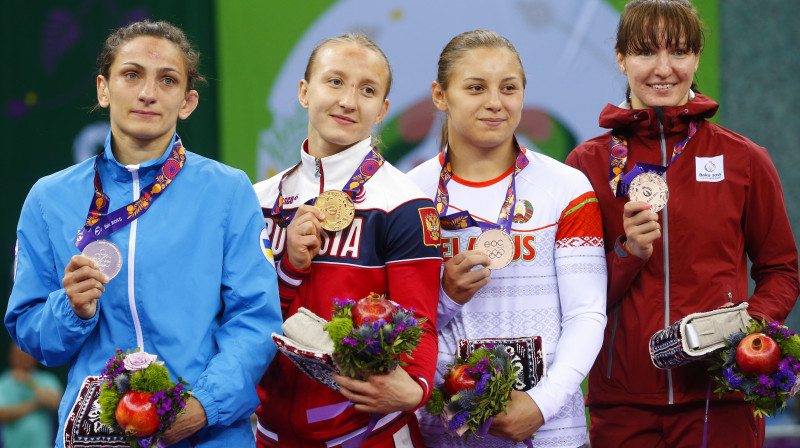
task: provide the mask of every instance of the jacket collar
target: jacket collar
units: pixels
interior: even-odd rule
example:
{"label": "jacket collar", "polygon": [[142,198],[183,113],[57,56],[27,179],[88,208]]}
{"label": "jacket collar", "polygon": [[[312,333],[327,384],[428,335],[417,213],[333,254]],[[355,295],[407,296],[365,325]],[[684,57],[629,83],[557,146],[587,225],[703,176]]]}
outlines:
{"label": "jacket collar", "polygon": [[140,176],[160,167],[166,160],[169,157],[170,151],[177,137],[177,133],[175,133],[163,153],[159,158],[149,160],[137,165],[124,165],[117,161],[111,148],[111,138],[112,134],[110,130],[104,144],[103,158],[106,160],[106,168],[115,180],[123,181],[127,181],[131,179],[131,171],[138,169]]}
{"label": "jacket collar", "polygon": [[[637,110],[632,110],[625,104],[618,106],[608,104],[601,113],[599,123],[601,127],[631,134],[656,137],[660,135],[657,112],[652,108]],[[701,94],[696,94],[692,99],[682,106],[675,106],[663,107],[663,120],[664,134],[681,133],[686,132],[690,121],[698,121],[712,117],[717,111],[719,106],[713,99]]]}
{"label": "jacket collar", "polygon": [[323,190],[337,189],[341,190],[359,166],[367,154],[372,150],[371,143],[371,136],[367,138],[336,154],[318,159],[308,153],[307,147],[308,141],[304,141],[301,147],[301,161],[300,172],[302,176],[315,183],[325,183],[321,186]]}

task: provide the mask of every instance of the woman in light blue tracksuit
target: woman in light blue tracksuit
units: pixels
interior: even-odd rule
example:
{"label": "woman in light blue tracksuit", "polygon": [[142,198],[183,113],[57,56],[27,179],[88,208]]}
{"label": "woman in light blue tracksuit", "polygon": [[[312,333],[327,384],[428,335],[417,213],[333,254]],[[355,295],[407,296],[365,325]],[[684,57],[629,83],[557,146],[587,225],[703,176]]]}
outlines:
{"label": "woman in light blue tracksuit", "polygon": [[[48,366],[70,363],[69,379],[59,411],[57,446],[82,446],[91,437],[106,437],[91,407],[92,387],[116,349],[138,348],[164,360],[173,380],[181,375],[195,395],[163,440],[181,447],[240,447],[254,444],[249,418],[259,402],[254,388],[277,350],[268,336],[281,325],[276,278],[260,206],[245,173],[187,151],[175,131],[177,120],[187,118],[197,105],[197,56],[180,30],[164,22],[137,22],[114,32],[106,42],[97,83],[99,105],[110,110],[111,130],[101,155],[37,181],[27,197],[19,219],[15,281],[4,322],[16,344]],[[114,244],[121,253],[121,272],[111,279],[78,249],[97,235]],[[102,224],[105,216],[112,231]]]}

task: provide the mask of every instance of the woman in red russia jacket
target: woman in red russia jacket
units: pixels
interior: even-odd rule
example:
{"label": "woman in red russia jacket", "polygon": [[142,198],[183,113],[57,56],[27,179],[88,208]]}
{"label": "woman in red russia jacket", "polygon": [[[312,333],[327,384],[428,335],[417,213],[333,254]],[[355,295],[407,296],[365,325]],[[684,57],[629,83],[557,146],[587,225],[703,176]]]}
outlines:
{"label": "woman in red russia jacket", "polygon": [[[629,81],[628,101],[619,106],[607,105],[600,115],[600,126],[611,130],[578,146],[565,161],[587,174],[601,205],[608,269],[608,319],[603,346],[589,376],[588,405],[590,409],[592,447],[651,446],[701,446],[710,380],[704,362],[664,371],[653,367],[647,345],[652,334],[693,312],[711,310],[729,302],[750,301],[749,312],[753,317],[781,321],[789,314],[798,295],[798,255],[785,207],[780,180],[766,150],[742,136],[706,120],[716,113],[719,104],[692,89],[703,41],[701,23],[695,9],[686,0],[635,0],[627,5],[620,20],[616,44],[618,65]],[[764,419],[754,419],[752,408],[734,394],[720,399],[713,392],[708,413],[707,446],[762,446]],[[611,186],[611,163],[626,155],[622,176],[640,162],[668,167],[664,176],[670,191],[668,205],[656,214],[647,204],[615,196]],[[751,277],[757,282],[753,296],[748,297],[747,257],[752,261]],[[612,157],[612,135],[627,141],[626,148],[616,146]],[[675,155],[674,148],[686,143]]]}

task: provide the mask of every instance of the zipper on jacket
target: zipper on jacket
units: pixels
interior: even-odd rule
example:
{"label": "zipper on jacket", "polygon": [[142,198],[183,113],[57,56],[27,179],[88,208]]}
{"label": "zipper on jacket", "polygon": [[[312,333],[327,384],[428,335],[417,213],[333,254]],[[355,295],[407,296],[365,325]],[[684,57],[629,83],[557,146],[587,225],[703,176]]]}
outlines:
{"label": "zipper on jacket", "polygon": [[611,378],[612,367],[613,355],[613,349],[614,343],[617,327],[620,303],[614,309],[614,317],[611,335],[610,339],[609,348],[607,367],[607,379]]}
{"label": "zipper on jacket", "polygon": [[[134,219],[130,225],[130,230],[128,254],[127,266],[128,280],[128,300],[135,331],[138,347],[142,352],[146,351],[144,345],[141,324],[138,317],[138,313],[135,301],[134,286],[134,271],[135,245],[137,230],[138,219]],[[138,172],[139,165],[131,165],[126,167],[132,175],[133,183],[133,201],[139,200],[140,192]]]}
{"label": "zipper on jacket", "polygon": [[315,159],[315,164],[316,168],[315,177],[319,178],[320,179],[319,190],[319,194],[323,193],[324,189],[324,172],[322,164],[321,159]]}
{"label": "zipper on jacket", "polygon": [[[662,231],[663,253],[664,275],[664,328],[670,327],[670,308],[669,269],[668,221],[668,208],[666,204],[662,210]],[[660,143],[662,159],[662,166],[667,166],[667,150],[663,122],[663,107],[654,107],[657,116],[660,135]],[[671,372],[671,368],[667,370],[668,392],[668,404],[674,404],[673,384]],[[665,181],[667,173],[665,171],[664,175]]]}

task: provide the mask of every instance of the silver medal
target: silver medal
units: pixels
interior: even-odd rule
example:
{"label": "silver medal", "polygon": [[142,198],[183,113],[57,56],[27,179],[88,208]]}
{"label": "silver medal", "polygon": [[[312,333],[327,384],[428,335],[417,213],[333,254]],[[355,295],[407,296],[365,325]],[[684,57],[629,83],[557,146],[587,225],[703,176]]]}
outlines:
{"label": "silver medal", "polygon": [[97,240],[88,244],[83,250],[82,255],[89,257],[97,263],[98,269],[112,279],[120,272],[122,265],[122,255],[119,249],[112,243],[106,240]]}

